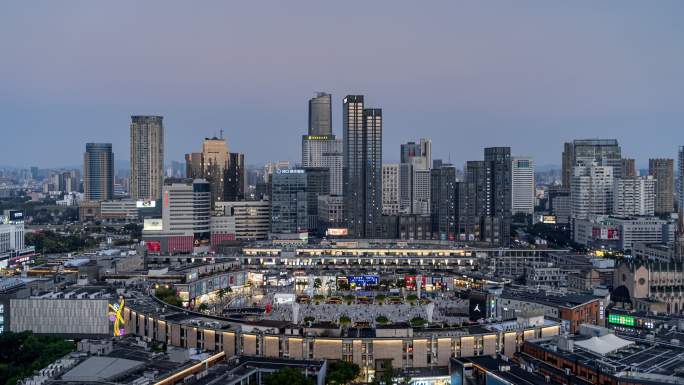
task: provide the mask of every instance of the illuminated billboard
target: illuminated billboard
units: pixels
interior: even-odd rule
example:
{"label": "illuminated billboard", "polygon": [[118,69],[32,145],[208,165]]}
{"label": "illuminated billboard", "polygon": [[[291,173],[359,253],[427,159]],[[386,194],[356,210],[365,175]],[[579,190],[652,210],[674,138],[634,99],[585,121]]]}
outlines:
{"label": "illuminated billboard", "polygon": [[351,286],[363,287],[370,286],[377,286],[379,283],[379,277],[374,275],[362,275],[358,276],[348,276],[348,281]]}
{"label": "illuminated billboard", "polygon": [[543,215],[541,219],[542,223],[547,224],[556,224],[556,216],[554,215]]}
{"label": "illuminated billboard", "polygon": [[155,208],[156,206],[156,201],[152,200],[139,200],[137,201],[136,202],[136,208]]}
{"label": "illuminated billboard", "polygon": [[148,231],[159,231],[163,230],[162,219],[154,218],[146,218],[148,219],[144,219],[144,221],[143,230]]}
{"label": "illuminated billboard", "polygon": [[348,229],[346,228],[330,228],[326,230],[326,235],[329,236],[347,236],[348,234]]}
{"label": "illuminated billboard", "polygon": [[633,316],[618,314],[609,314],[608,319],[609,324],[613,324],[617,325],[634,327],[636,324],[635,319]]}

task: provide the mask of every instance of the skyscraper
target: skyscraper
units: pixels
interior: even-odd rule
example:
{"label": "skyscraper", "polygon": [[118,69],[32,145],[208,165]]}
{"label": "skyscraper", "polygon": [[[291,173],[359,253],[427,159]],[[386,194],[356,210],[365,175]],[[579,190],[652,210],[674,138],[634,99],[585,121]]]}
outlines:
{"label": "skyscraper", "polygon": [[599,166],[608,166],[612,168],[612,175],[616,178],[621,178],[622,174],[622,162],[621,149],[616,139],[578,139],[570,143],[566,143],[564,147],[563,158],[562,171],[564,187],[571,187],[572,180],[574,175],[573,168],[577,166],[580,162],[585,165],[590,165],[595,164]]}
{"label": "skyscraper", "polygon": [[653,216],[654,214],[656,192],[655,188],[656,184],[653,175],[641,177],[632,177],[615,179],[613,186],[613,205],[612,214],[616,216]]}
{"label": "skyscraper", "polygon": [[330,172],[328,168],[320,167],[309,167],[304,169],[306,176],[306,191],[307,201],[308,223],[308,228],[311,233],[316,233],[318,229],[318,201],[321,196],[330,196]]}
{"label": "skyscraper", "polygon": [[399,215],[399,164],[382,164],[382,215]]}
{"label": "skyscraper", "polygon": [[572,174],[573,176],[574,158],[574,144],[571,142],[565,142],[564,145],[564,149],[562,153],[562,186],[565,188],[569,188],[571,184]]}
{"label": "skyscraper", "polygon": [[319,136],[332,135],[332,130],[331,95],[323,92],[318,92],[315,97],[311,98],[309,101],[309,125],[308,132],[310,136]]}
{"label": "skyscraper", "polygon": [[245,199],[245,189],[246,183],[244,154],[231,152],[229,155],[228,169],[224,178],[224,199],[227,201],[240,201]]}
{"label": "skyscraper", "polygon": [[87,143],[84,155],[84,191],[85,199],[89,201],[97,201],[110,200],[113,198],[114,186],[114,157],[111,143]]}
{"label": "skyscraper", "polygon": [[535,188],[534,165],[532,157],[512,157],[512,214],[518,213],[531,215],[534,214],[534,200]]}
{"label": "skyscraper", "polygon": [[599,166],[595,163],[588,165],[581,164],[573,168],[573,178],[571,184],[571,216],[573,220],[582,219],[586,219],[591,215],[606,215],[611,213],[613,208],[613,186],[614,182],[613,173],[614,168],[610,166]]}
{"label": "skyscraper", "polygon": [[415,214],[426,215],[430,213],[430,169],[432,165],[432,156],[431,141],[422,137],[418,143],[410,142],[400,145],[400,211],[405,214]]}
{"label": "skyscraper", "polygon": [[621,169],[622,167],[621,176],[624,178],[631,178],[639,176],[636,170],[635,159],[629,158],[623,158],[621,161]]}
{"label": "skyscraper", "polygon": [[456,170],[453,165],[444,164],[437,168],[431,170],[431,178],[430,211],[432,219],[432,228],[433,238],[441,240],[455,240],[456,228]]}
{"label": "skyscraper", "polygon": [[400,163],[411,163],[413,158],[420,158],[421,160],[414,162],[417,166],[423,169],[429,169],[432,164],[432,155],[431,140],[424,138],[420,138],[419,143],[411,142],[400,145]]}
{"label": "skyscraper", "polygon": [[132,122],[130,126],[131,160],[131,177],[130,190],[132,199],[145,200],[161,200],[164,177],[164,131],[162,122],[163,116],[132,116]]}
{"label": "skyscraper", "polygon": [[347,223],[350,236],[372,238],[381,231],[382,187],[382,177],[381,173],[382,159],[382,109],[364,109],[364,95],[349,95],[343,99],[343,137],[344,163],[343,172],[345,208],[345,222]]}
{"label": "skyscraper", "polygon": [[212,207],[217,202],[225,201],[225,178],[229,163],[229,150],[225,139],[214,138],[206,138],[203,140],[201,153],[186,154],[186,175],[190,178],[203,178],[210,184],[212,201]]}
{"label": "skyscraper", "polygon": [[307,180],[305,171],[301,169],[279,169],[272,175],[271,200],[271,231],[275,233],[291,233],[308,231]]}
{"label": "skyscraper", "polygon": [[483,227],[483,232],[484,240],[491,243],[502,245],[508,245],[510,241],[510,229],[512,210],[511,211],[512,199],[512,165],[510,151],[510,147],[492,147],[484,149],[484,159],[488,170],[487,183],[485,184],[487,221]]}
{"label": "skyscraper", "polygon": [[680,146],[678,153],[678,167],[679,171],[678,175],[679,181],[679,209],[680,215],[684,213],[684,146]]}
{"label": "skyscraper", "polygon": [[342,140],[338,139],[333,135],[303,135],[302,140],[302,167],[324,167],[329,169],[330,181],[330,195],[341,196],[343,193],[343,145]]}
{"label": "skyscraper", "polygon": [[649,159],[649,175],[653,176],[655,180],[655,215],[670,215],[674,210],[675,181],[674,172],[674,159]]}

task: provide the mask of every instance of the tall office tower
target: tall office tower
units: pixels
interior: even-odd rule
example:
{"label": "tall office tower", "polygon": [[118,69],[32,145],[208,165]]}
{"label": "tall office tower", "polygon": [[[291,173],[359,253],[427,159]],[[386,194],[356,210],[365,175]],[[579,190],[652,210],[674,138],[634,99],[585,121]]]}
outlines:
{"label": "tall office tower", "polygon": [[382,164],[382,215],[399,215],[399,164]]}
{"label": "tall office tower", "polygon": [[594,163],[589,165],[580,164],[574,167],[571,185],[571,219],[586,219],[591,215],[606,215],[612,213],[613,203],[613,167],[609,166],[599,166]]}
{"label": "tall office tower", "polygon": [[304,169],[306,177],[306,187],[308,222],[308,231],[313,234],[317,233],[319,221],[318,216],[318,206],[319,196],[330,196],[330,173],[328,168],[320,167],[309,167]]}
{"label": "tall office tower", "polygon": [[167,179],[163,186],[162,227],[164,232],[175,233],[180,236],[192,236],[195,246],[206,245],[210,242],[211,203],[211,188],[209,183],[202,179]]}
{"label": "tall office tower", "polygon": [[675,179],[674,174],[674,159],[649,159],[649,175],[653,176],[655,180],[655,215],[670,215],[674,210]]}
{"label": "tall office tower", "polygon": [[492,147],[484,149],[484,159],[488,169],[488,177],[485,186],[485,193],[487,194],[486,217],[486,221],[483,227],[484,241],[505,246],[509,244],[510,240],[510,229],[512,210],[512,165],[510,151],[510,147]]}
{"label": "tall office tower", "polygon": [[616,216],[653,216],[655,207],[656,195],[656,182],[653,176],[623,178],[614,180],[613,191],[613,205],[612,214]]}
{"label": "tall office tower", "polygon": [[678,188],[679,194],[679,207],[680,217],[684,217],[684,146],[680,146],[678,152],[678,168],[679,190]]}
{"label": "tall office tower", "polygon": [[224,197],[226,201],[240,201],[245,200],[246,183],[244,154],[231,152],[229,155],[228,169],[224,178]]}
{"label": "tall office tower", "polygon": [[574,161],[574,144],[571,142],[564,142],[564,149],[562,153],[562,185],[565,189],[570,187],[573,173]]}
{"label": "tall office tower", "polygon": [[438,168],[431,169],[431,181],[430,208],[433,238],[441,240],[455,240],[456,234],[456,170],[453,165],[443,164]]}
{"label": "tall office tower", "polygon": [[130,126],[131,160],[131,176],[130,191],[132,199],[145,200],[157,200],[161,198],[164,175],[164,131],[162,122],[163,116],[131,116],[132,122]]}
{"label": "tall office tower", "polygon": [[364,109],[364,95],[349,95],[343,99],[343,143],[344,163],[343,174],[345,209],[345,218],[350,236],[359,238],[363,237],[370,238],[376,237],[381,231],[382,196],[382,177],[381,173],[382,159],[382,109]]}
{"label": "tall office tower", "polygon": [[113,198],[114,184],[114,156],[111,143],[87,143],[84,155],[84,190],[85,200],[92,201],[97,201],[110,200]]}
{"label": "tall office tower", "polygon": [[324,167],[330,170],[330,195],[341,196],[343,193],[343,144],[341,140],[330,134],[331,135],[303,135],[302,140],[302,167]]}
{"label": "tall office tower", "polygon": [[432,165],[432,156],[431,141],[422,137],[418,143],[410,142],[400,145],[400,212],[407,214],[415,214],[426,215],[430,213],[430,169]]}
{"label": "tall office tower", "polygon": [[304,232],[308,231],[308,220],[307,177],[305,171],[301,169],[279,169],[272,176],[271,199],[271,231],[275,233],[289,233]]}
{"label": "tall office tower", "polygon": [[631,178],[639,176],[637,172],[635,163],[635,159],[628,158],[625,158],[621,159],[621,176],[624,178]]}
{"label": "tall office tower", "polygon": [[521,213],[530,215],[534,214],[535,188],[534,165],[532,157],[512,157],[512,213],[515,214]]}
{"label": "tall office tower", "polygon": [[563,181],[565,184],[567,178],[568,185],[564,185],[564,187],[570,187],[574,176],[573,168],[579,164],[588,165],[595,163],[599,166],[608,166],[613,168],[613,176],[616,178],[622,178],[622,164],[621,149],[616,139],[582,139],[580,140],[575,140],[571,143],[566,143],[563,155]]}
{"label": "tall office tower", "polygon": [[429,169],[432,164],[432,155],[431,140],[424,138],[420,138],[419,143],[411,142],[400,145],[400,163],[411,163],[413,158],[420,158],[420,160],[413,163],[421,169]]}
{"label": "tall office tower", "polygon": [[202,151],[199,153],[186,154],[186,176],[194,179],[203,178],[211,185],[212,207],[216,203],[226,200],[225,189],[225,180],[226,174],[229,164],[229,153],[228,146],[224,138],[204,138],[202,145]]}
{"label": "tall office tower", "polygon": [[323,92],[318,92],[315,97],[311,98],[309,101],[309,125],[308,132],[310,136],[321,136],[332,135],[332,118],[331,95]]}

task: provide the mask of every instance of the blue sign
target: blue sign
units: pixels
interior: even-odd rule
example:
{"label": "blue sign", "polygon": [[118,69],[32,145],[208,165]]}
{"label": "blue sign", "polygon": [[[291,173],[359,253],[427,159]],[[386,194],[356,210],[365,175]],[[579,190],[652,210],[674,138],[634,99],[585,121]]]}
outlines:
{"label": "blue sign", "polygon": [[348,281],[350,285],[361,286],[361,287],[370,286],[375,286],[379,284],[379,277],[372,275],[362,275],[360,276],[348,276]]}

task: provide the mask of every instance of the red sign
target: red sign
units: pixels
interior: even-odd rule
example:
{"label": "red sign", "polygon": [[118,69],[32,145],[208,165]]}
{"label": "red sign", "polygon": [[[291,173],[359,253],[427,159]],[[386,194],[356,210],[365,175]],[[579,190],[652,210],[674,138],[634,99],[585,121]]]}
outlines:
{"label": "red sign", "polygon": [[146,244],[147,250],[150,252],[160,252],[161,250],[161,245],[159,241],[147,241]]}

